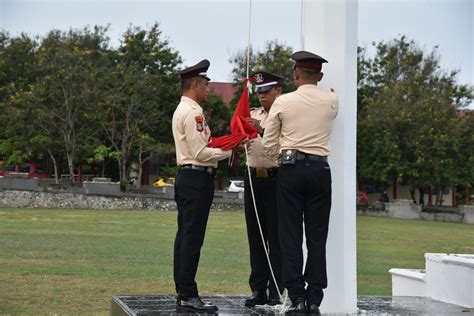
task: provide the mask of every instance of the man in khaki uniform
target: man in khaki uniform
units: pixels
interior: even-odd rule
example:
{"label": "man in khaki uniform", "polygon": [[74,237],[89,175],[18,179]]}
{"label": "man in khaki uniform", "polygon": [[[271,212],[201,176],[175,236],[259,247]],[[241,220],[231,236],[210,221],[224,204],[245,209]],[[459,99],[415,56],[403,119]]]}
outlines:
{"label": "man in khaki uniform", "polygon": [[[252,109],[248,120],[259,134],[256,138],[249,141],[247,166],[249,166],[259,220],[262,229],[265,245],[269,251],[270,260],[279,290],[282,291],[281,268],[281,257],[278,228],[278,222],[276,192],[276,180],[278,164],[265,155],[262,144],[262,137],[266,123],[266,119],[273,103],[277,96],[281,94],[281,83],[282,77],[262,71],[254,74],[256,90],[261,107]],[[253,295],[245,300],[245,306],[251,306],[268,304],[273,305],[282,304],[271,273],[260,233],[255,211],[251,192],[249,175],[245,172],[244,206],[250,254],[251,273],[249,279],[249,284]]]}
{"label": "man in khaki uniform", "polygon": [[223,151],[218,148],[211,148],[207,147],[211,134],[200,104],[206,100],[209,91],[208,84],[207,70],[210,64],[208,60],[202,60],[200,63],[180,71],[182,91],[182,97],[174,113],[172,121],[172,130],[175,143],[177,164],[180,168],[175,185],[175,199],[178,209],[178,227],[174,247],[174,278],[177,295],[177,312],[214,312],[218,310],[216,306],[201,300],[199,296],[195,278],[211,205],[214,195],[214,177],[218,161],[230,157],[232,151]]}
{"label": "man in khaki uniform", "polygon": [[[263,142],[264,149],[269,156],[276,160],[281,147],[281,165],[278,172],[278,185],[277,192],[283,272],[283,282],[288,291],[292,304],[289,313],[306,313],[320,315],[319,308],[323,298],[323,289],[327,287],[326,262],[326,244],[331,204],[331,174],[327,159],[330,152],[329,141],[333,122],[338,110],[338,99],[334,92],[325,92],[318,89],[316,84],[323,78],[322,64],[327,62],[324,58],[309,52],[301,51],[294,53],[291,57],[295,62],[294,79],[297,90],[277,98],[274,103],[267,119]],[[303,220],[305,229],[308,254],[305,270],[302,275],[303,263],[302,243],[303,239]],[[309,284],[305,290],[305,283]]]}

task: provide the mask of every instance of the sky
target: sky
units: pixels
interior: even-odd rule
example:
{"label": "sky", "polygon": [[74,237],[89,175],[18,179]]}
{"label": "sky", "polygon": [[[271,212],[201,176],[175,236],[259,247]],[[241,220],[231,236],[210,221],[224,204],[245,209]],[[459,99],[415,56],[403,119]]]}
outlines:
{"label": "sky", "polygon": [[[66,29],[97,25],[108,26],[112,45],[117,46],[121,35],[130,25],[146,27],[158,22],[163,35],[183,59],[184,66],[189,66],[205,58],[212,62],[208,72],[213,81],[222,82],[231,81],[231,70],[233,65],[229,62],[230,58],[240,51],[245,50],[249,41],[249,13],[250,15],[250,43],[255,50],[262,51],[266,42],[274,40],[292,47],[295,51],[301,48],[301,0],[203,0],[142,0],[138,1],[94,0],[0,0],[0,28],[15,36],[23,32],[42,36],[52,29]],[[421,48],[430,53],[437,45],[442,68],[447,71],[459,69],[458,83],[474,85],[474,0],[358,0],[358,45],[367,47],[369,53],[373,53],[371,42],[389,41],[402,35],[415,40]]]}

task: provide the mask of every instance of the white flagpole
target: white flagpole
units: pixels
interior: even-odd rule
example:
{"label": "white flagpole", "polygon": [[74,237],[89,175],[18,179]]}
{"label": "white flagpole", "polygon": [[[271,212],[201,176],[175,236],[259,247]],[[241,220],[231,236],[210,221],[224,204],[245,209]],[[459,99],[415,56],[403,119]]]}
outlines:
{"label": "white flagpole", "polygon": [[304,3],[304,2],[305,1],[301,0],[300,20],[300,50],[304,50],[304,38],[303,21]]}
{"label": "white flagpole", "polygon": [[[252,0],[249,0],[249,19],[248,32],[248,36],[247,53],[247,57],[246,74],[246,78],[249,78],[249,72],[250,54],[250,45],[251,27],[251,20],[252,4]],[[248,86],[248,81],[247,83],[247,88]]]}

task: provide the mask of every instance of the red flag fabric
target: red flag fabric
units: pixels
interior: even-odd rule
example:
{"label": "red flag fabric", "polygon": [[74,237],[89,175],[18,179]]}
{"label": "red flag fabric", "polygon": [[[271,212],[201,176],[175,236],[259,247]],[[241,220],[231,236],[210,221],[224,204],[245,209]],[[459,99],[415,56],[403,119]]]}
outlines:
{"label": "red flag fabric", "polygon": [[253,126],[247,121],[247,118],[250,117],[250,109],[248,91],[248,79],[246,79],[244,88],[237,105],[230,123],[231,134],[219,137],[212,138],[208,146],[215,148],[220,148],[223,150],[229,150],[233,148],[237,147],[244,138],[252,139],[257,137],[257,132]]}

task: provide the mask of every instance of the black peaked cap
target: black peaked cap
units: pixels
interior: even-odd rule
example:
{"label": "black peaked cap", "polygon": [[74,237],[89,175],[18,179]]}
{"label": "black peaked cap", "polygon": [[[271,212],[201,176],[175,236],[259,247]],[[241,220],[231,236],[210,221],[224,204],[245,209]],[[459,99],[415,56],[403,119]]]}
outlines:
{"label": "black peaked cap", "polygon": [[204,78],[209,81],[211,80],[207,75],[207,71],[210,65],[210,64],[209,60],[205,59],[194,65],[184,69],[178,72],[178,73],[181,77],[181,79],[187,79],[200,76]]}
{"label": "black peaked cap", "polygon": [[283,77],[278,75],[267,72],[261,71],[257,71],[259,72],[255,72],[252,76],[253,77],[255,81],[256,91],[258,93],[264,92],[270,90],[274,87],[280,85],[281,81]]}

